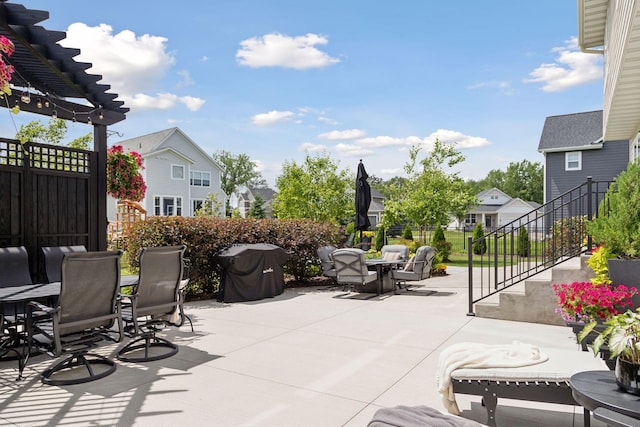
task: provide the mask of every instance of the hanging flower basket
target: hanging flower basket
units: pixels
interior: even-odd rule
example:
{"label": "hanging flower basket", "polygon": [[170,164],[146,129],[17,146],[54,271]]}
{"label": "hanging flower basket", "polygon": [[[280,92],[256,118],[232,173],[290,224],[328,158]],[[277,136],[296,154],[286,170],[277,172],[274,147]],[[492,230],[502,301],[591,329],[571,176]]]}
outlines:
{"label": "hanging flower basket", "polygon": [[8,63],[7,58],[11,56],[15,48],[13,43],[5,36],[0,36],[0,51],[4,55],[0,55],[0,93],[10,95],[11,93],[9,83],[11,80],[12,75],[14,71],[14,67]]}
{"label": "hanging flower basket", "polygon": [[117,145],[108,149],[107,154],[107,193],[117,199],[138,202],[144,198],[147,187],[139,171],[143,168],[141,155],[136,152],[124,153],[122,146]]}

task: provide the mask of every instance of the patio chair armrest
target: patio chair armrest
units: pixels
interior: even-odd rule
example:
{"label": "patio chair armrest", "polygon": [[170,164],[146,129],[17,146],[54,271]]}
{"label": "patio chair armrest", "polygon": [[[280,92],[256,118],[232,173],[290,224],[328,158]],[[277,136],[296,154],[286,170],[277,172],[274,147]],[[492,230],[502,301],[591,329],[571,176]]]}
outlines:
{"label": "patio chair armrest", "polygon": [[42,312],[49,315],[56,313],[59,309],[47,306],[36,301],[29,301],[28,304],[29,312],[35,312],[37,311]]}

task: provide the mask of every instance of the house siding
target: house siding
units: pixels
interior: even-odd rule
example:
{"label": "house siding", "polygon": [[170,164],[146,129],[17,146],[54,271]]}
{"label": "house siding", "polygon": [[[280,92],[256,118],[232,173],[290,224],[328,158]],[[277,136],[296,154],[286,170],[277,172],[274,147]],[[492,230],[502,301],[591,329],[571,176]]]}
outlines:
{"label": "house siding", "polygon": [[546,175],[545,201],[547,202],[576,187],[586,182],[588,176],[592,177],[594,181],[609,181],[616,177],[619,173],[627,167],[629,160],[629,141],[608,141],[603,144],[602,149],[582,150],[582,165],[581,170],[565,171],[565,152],[548,152],[545,159]]}

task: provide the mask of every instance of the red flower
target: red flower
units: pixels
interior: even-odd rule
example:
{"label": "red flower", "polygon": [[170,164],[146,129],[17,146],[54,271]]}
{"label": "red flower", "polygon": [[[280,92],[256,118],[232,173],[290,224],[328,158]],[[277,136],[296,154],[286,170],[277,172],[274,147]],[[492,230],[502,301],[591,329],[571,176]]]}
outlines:
{"label": "red flower", "polygon": [[627,288],[625,285],[620,285],[614,288],[610,285],[604,284],[594,284],[590,282],[575,282],[571,284],[553,285],[556,294],[559,307],[558,311],[566,321],[590,321],[599,319],[604,320],[614,315],[619,314],[624,311],[625,307],[630,307],[632,304],[631,297],[637,293],[636,287]]}
{"label": "red flower", "polygon": [[144,198],[146,191],[146,185],[138,169],[143,169],[142,162],[142,156],[138,153],[132,152],[128,153],[124,153],[122,146],[116,145],[108,149],[107,154],[107,190],[109,194],[118,199],[124,200],[139,201]]}

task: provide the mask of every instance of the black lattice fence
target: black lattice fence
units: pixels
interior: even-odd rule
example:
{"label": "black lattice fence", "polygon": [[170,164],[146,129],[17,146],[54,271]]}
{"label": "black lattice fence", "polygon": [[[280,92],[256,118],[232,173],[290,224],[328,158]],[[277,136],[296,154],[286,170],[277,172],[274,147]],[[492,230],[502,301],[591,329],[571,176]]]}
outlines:
{"label": "black lattice fence", "polygon": [[28,143],[22,146],[19,141],[0,138],[0,246],[25,246],[29,252],[32,276],[35,281],[44,280],[41,247],[46,246],[73,245],[84,245],[89,250],[98,250],[97,193],[97,177],[95,173],[96,156],[95,152],[54,145]]}

